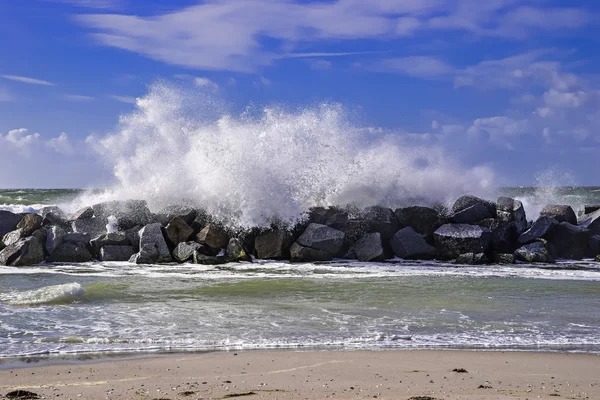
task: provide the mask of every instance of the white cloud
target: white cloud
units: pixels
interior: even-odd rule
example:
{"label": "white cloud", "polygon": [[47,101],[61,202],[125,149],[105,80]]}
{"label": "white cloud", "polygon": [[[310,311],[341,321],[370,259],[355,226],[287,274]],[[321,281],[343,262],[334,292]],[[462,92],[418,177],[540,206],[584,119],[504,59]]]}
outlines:
{"label": "white cloud", "polygon": [[96,99],[94,97],[82,95],[67,94],[63,96],[66,100],[76,102],[88,102],[93,101]]}
{"label": "white cloud", "polygon": [[11,93],[6,87],[0,86],[0,102],[10,102],[14,100],[14,96]]}
{"label": "white cloud", "polygon": [[424,78],[436,78],[450,74],[453,70],[453,68],[445,62],[433,57],[423,56],[410,56],[412,57],[407,57],[388,59],[383,60],[377,63],[375,69],[383,71],[396,72],[415,77]]}
{"label": "white cloud", "polygon": [[545,103],[549,106],[559,108],[577,108],[583,105],[586,101],[588,96],[584,91],[570,92],[562,92],[555,89],[551,89],[544,93],[543,98]]}
{"label": "white cloud", "polygon": [[43,80],[27,77],[12,75],[0,75],[2,78],[23,83],[39,85],[51,86],[55,86],[56,84]]}
{"label": "white cloud", "polygon": [[65,155],[69,155],[73,154],[74,150],[72,145],[69,140],[68,135],[63,131],[58,137],[52,138],[45,144],[51,148],[58,153],[64,154]]}
{"label": "white cloud", "polygon": [[207,88],[214,91],[218,91],[220,88],[218,84],[208,78],[204,77],[195,77],[193,80],[194,84],[198,87],[203,88]]}
{"label": "white cloud", "polygon": [[136,98],[131,96],[110,95],[109,95],[108,97],[116,101],[129,104],[136,104]]}
{"label": "white cloud", "polygon": [[311,60],[309,64],[311,69],[318,70],[326,70],[331,69],[333,63],[327,60]]}
{"label": "white cloud", "polygon": [[422,25],[419,19],[412,17],[404,17],[398,19],[396,27],[396,34],[400,36],[406,36],[414,34],[417,29]]}
{"label": "white cloud", "polygon": [[44,0],[48,2],[61,3],[83,8],[106,9],[115,9],[119,8],[123,6],[126,0]]}
{"label": "white cloud", "polygon": [[231,77],[227,80],[227,83],[228,85],[233,86],[237,84],[237,80],[235,78]]}
{"label": "white cloud", "polygon": [[272,85],[272,81],[267,78],[263,76],[260,76],[258,80],[253,82],[253,84],[255,87],[264,86],[270,86]]}

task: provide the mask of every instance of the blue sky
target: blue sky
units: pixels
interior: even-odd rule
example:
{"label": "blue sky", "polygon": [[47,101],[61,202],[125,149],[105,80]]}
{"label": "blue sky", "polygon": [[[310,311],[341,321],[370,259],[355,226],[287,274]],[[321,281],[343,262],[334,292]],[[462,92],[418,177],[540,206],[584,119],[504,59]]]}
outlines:
{"label": "blue sky", "polygon": [[444,148],[467,166],[484,165],[493,169],[507,183],[519,185],[536,184],[536,176],[549,169],[570,174],[576,184],[598,185],[600,138],[600,3],[593,1],[523,0],[337,0],[320,1],[276,0],[143,1],[138,0],[30,0],[0,2],[0,187],[85,187],[105,184],[111,175],[85,140],[92,135],[100,137],[114,131],[120,115],[132,112],[136,101],[156,79],[166,79],[221,97],[236,111],[250,104],[282,104],[292,108],[328,101],[344,104],[360,125],[379,128],[405,137],[408,143]]}

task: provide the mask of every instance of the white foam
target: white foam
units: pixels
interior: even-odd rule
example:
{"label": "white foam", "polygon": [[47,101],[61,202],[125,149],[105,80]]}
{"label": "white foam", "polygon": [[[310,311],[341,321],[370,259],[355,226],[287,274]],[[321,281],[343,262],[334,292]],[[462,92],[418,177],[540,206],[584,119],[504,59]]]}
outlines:
{"label": "white foam", "polygon": [[148,200],[152,208],[183,201],[205,207],[207,211],[234,226],[266,226],[275,218],[291,222],[310,207],[353,203],[359,206],[381,205],[396,206],[419,197],[421,202],[446,201],[464,193],[481,194],[489,190],[494,180],[493,173],[486,167],[466,168],[439,148],[406,145],[400,134],[389,134],[353,125],[344,109],[337,104],[324,104],[290,112],[278,107],[250,109],[240,115],[227,112],[221,102],[192,91],[164,83],[156,83],[146,96],[138,100],[135,112],[121,118],[117,132],[102,138],[90,139],[108,165],[112,165],[117,185],[102,195],[95,194],[82,197],[79,202],[87,205],[102,200],[140,198]]}
{"label": "white foam", "polygon": [[69,284],[56,285],[43,287],[39,289],[21,292],[12,292],[0,294],[0,300],[11,305],[36,305],[50,303],[77,297],[82,297],[85,293],[84,288],[78,283],[67,283]]}
{"label": "white foam", "polygon": [[21,213],[36,213],[43,207],[48,206],[44,204],[25,205],[23,204],[0,204],[0,210],[7,211],[18,214]]}

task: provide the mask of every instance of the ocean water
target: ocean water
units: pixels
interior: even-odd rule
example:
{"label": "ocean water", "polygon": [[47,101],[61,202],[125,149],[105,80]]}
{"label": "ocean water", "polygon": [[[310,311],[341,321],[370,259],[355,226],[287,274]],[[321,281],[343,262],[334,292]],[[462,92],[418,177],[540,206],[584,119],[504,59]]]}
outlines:
{"label": "ocean water", "polygon": [[[600,353],[600,264],[592,261],[562,262],[553,265],[459,266],[433,262],[365,263],[346,261],[300,264],[265,262],[204,266],[184,264],[138,266],[126,263],[92,263],[76,265],[45,265],[23,268],[0,267],[0,360],[31,356],[58,357],[97,354],[213,350],[295,348],[339,349],[442,348],[501,350],[560,351]],[[0,194],[7,204],[4,208],[16,210],[37,205],[69,202],[81,195],[81,191],[3,190]],[[530,188],[502,189],[500,194],[513,194],[532,204],[544,202],[539,193],[554,193],[555,199],[577,204],[599,203],[597,188],[564,188],[553,190]]]}

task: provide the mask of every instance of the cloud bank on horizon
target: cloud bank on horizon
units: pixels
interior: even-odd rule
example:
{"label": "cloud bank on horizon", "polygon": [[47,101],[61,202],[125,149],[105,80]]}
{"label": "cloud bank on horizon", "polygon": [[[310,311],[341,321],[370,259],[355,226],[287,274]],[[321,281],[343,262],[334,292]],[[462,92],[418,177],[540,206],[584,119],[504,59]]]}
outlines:
{"label": "cloud bank on horizon", "polygon": [[484,165],[496,171],[509,184],[533,184],[537,173],[550,167],[570,171],[578,184],[595,184],[600,146],[600,76],[598,72],[600,36],[600,5],[593,1],[541,0],[346,0],[324,1],[280,0],[188,0],[135,2],[131,0],[32,0],[26,4],[0,3],[0,53],[12,61],[0,67],[0,187],[20,186],[83,187],[105,183],[107,174],[89,146],[90,138],[113,132],[120,115],[131,112],[136,101],[156,79],[169,79],[177,84],[227,99],[232,109],[242,110],[249,104],[280,104],[297,107],[325,100],[343,104],[356,113],[359,124],[402,137],[406,144],[442,148],[469,166]]}

